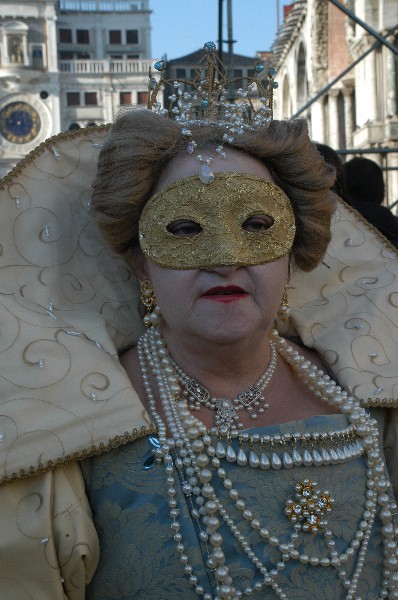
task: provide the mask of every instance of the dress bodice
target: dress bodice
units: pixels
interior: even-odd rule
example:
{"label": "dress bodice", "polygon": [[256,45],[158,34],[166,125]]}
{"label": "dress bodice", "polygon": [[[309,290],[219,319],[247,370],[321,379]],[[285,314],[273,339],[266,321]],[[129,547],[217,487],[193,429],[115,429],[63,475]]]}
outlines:
{"label": "dress bodice", "polygon": [[[271,587],[266,585],[256,591],[265,574],[257,567],[261,563],[268,572],[277,569],[276,579],[287,599],[338,600],[346,597],[344,579],[330,563],[333,556],[343,556],[344,564],[341,568],[350,579],[360,560],[363,564],[355,597],[368,600],[378,600],[382,589],[383,569],[383,544],[379,517],[374,521],[367,544],[363,544],[363,518],[367,496],[366,464],[361,447],[344,415],[327,415],[270,427],[251,429],[243,440],[213,441],[226,475],[218,478],[215,468],[212,483],[224,510],[220,530],[227,565],[238,590],[254,590],[250,596],[253,600],[277,598]],[[153,459],[154,437],[145,437],[116,450],[85,460],[81,464],[101,548],[100,565],[87,591],[87,600],[135,600],[152,598],[193,600],[204,595],[198,595],[184,570],[184,555],[188,555],[199,586],[212,598],[217,597],[212,570],[208,565],[209,545],[201,519],[196,519],[196,496],[183,486],[190,482],[188,476],[181,480],[175,495],[180,515],[181,531],[186,548],[178,554],[171,527],[170,510],[166,502],[168,485],[163,467]],[[299,512],[311,501],[324,509],[310,512],[305,519]],[[227,478],[243,503],[237,508],[236,498],[231,498]],[[295,532],[295,513],[300,524],[307,523],[307,531]],[[291,558],[282,557],[280,548],[290,544]],[[248,511],[259,521],[259,527],[253,528]],[[319,519],[326,518],[327,523],[313,531]]]}

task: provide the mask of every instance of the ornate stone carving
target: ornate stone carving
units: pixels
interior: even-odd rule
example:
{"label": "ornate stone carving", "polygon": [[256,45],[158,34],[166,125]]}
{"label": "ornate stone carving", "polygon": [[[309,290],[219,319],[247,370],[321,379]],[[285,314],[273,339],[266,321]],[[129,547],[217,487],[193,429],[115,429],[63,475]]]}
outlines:
{"label": "ornate stone carving", "polygon": [[327,84],[328,80],[328,10],[329,4],[323,0],[314,0],[313,6],[314,16],[311,29],[311,41],[313,48],[313,54],[312,77],[314,90],[317,90]]}

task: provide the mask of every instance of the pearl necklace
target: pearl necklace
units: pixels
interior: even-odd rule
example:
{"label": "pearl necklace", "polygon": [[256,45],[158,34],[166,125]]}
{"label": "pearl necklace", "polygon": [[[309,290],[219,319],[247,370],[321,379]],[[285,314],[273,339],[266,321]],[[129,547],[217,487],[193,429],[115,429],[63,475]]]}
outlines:
{"label": "pearl necklace", "polygon": [[[226,471],[227,459],[218,456],[212,439],[203,423],[189,412],[186,399],[179,399],[180,387],[167,348],[158,327],[152,327],[138,340],[137,353],[150,410],[158,430],[159,446],[154,452],[156,459],[164,464],[167,484],[167,501],[170,509],[171,529],[179,559],[196,594],[205,600],[238,600],[268,586],[280,600],[290,600],[278,582],[278,575],[290,560],[315,566],[335,569],[346,592],[345,600],[361,600],[357,595],[357,588],[364,565],[371,533],[377,514],[381,519],[384,551],[382,588],[378,598],[398,598],[398,553],[393,522],[393,512],[397,509],[388,492],[390,487],[378,442],[379,435],[376,422],[359,403],[319,369],[303,357],[274,332],[274,343],[279,354],[286,360],[314,394],[347,416],[365,456],[367,465],[367,489],[362,517],[352,540],[342,553],[337,551],[333,532],[327,524],[327,515],[333,504],[332,494],[325,490],[319,490],[316,482],[306,479],[295,486],[296,500],[288,499],[285,506],[285,515],[292,523],[293,531],[288,542],[284,543],[260,522],[240,497]],[[180,511],[177,499],[177,489],[181,477],[183,493],[192,506],[191,515],[197,522],[200,532],[200,538],[208,547],[207,566],[215,576],[217,596],[208,593],[200,583],[187,554],[179,520]],[[280,551],[280,559],[271,570],[264,565],[217,495],[211,482],[214,477],[218,477],[243,517],[260,536],[264,543]],[[222,548],[223,539],[219,529],[222,520],[258,571],[259,577],[252,585],[242,589],[236,588]],[[298,550],[299,534],[308,531],[322,531],[328,549],[323,556],[307,556]],[[164,414],[171,437],[167,436],[166,424],[159,414],[147,365],[150,365],[157,385]],[[349,560],[356,559],[356,563],[349,578],[345,566]]]}
{"label": "pearl necklace", "polygon": [[251,385],[245,390],[239,394],[237,398],[231,400],[224,398],[212,397],[209,391],[195,379],[188,376],[172,359],[172,365],[180,382],[184,388],[183,396],[188,397],[188,408],[191,410],[199,410],[202,404],[212,410],[217,411],[215,419],[215,426],[223,431],[231,430],[236,434],[237,429],[244,429],[243,423],[239,420],[238,411],[246,409],[249,414],[251,419],[256,420],[257,414],[262,414],[269,406],[263,395],[265,389],[271,380],[276,368],[277,360],[277,355],[274,343],[270,339],[269,343],[270,349],[270,360],[265,370],[256,383]]}

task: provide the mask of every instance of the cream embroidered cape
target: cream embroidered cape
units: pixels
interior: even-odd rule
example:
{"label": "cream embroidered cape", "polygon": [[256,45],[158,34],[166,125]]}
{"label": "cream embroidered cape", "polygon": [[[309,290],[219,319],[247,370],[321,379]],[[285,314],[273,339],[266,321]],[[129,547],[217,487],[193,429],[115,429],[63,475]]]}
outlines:
{"label": "cream embroidered cape", "polygon": [[[0,470],[2,519],[0,545],[0,595],[15,600],[83,600],[85,581],[92,577],[98,558],[98,545],[76,460],[117,446],[155,430],[118,360],[118,351],[135,343],[142,330],[137,284],[126,263],[108,252],[88,213],[90,183],[93,177],[99,148],[107,131],[107,126],[60,134],[41,145],[0,182]],[[333,221],[333,238],[323,264],[310,274],[295,273],[289,298],[293,313],[287,326],[279,326],[285,332],[299,335],[304,343],[318,351],[342,385],[362,399],[365,405],[393,407],[394,419],[398,400],[398,252],[353,210],[339,202]],[[389,426],[387,445],[393,453],[397,426]]]}

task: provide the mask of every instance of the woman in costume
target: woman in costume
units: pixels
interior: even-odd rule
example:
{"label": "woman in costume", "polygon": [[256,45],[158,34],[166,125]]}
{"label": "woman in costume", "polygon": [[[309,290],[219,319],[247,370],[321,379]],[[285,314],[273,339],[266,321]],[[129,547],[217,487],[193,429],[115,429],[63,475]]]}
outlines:
{"label": "woman in costume", "polygon": [[[396,558],[382,565],[384,548],[376,529],[390,527],[394,505],[388,481],[375,475],[381,468],[376,423],[357,402],[333,382],[316,353],[289,343],[272,331],[276,317],[286,318],[290,269],[312,270],[323,258],[330,236],[330,219],[335,204],[329,190],[334,178],[313,147],[303,123],[251,123],[249,131],[243,118],[223,116],[220,104],[214,121],[206,114],[195,119],[188,113],[193,98],[177,83],[173,89],[180,102],[177,122],[160,113],[127,113],[119,119],[101,152],[93,188],[92,207],[105,238],[114,250],[128,255],[140,282],[149,328],[134,348],[121,355],[122,363],[157,428],[155,456],[159,462],[146,464],[160,481],[155,490],[140,493],[143,477],[136,473],[120,483],[114,461],[135,464],[141,454],[137,445],[117,458],[118,454],[90,459],[82,466],[97,529],[101,532],[102,563],[88,593],[89,598],[111,598],[105,590],[111,576],[130,581],[130,597],[146,596],[156,592],[165,597],[241,598],[247,596],[262,598],[334,597],[336,588],[341,598],[379,598],[387,593],[386,569],[394,566]],[[124,507],[123,518],[131,523],[131,532],[115,538],[114,502]],[[128,557],[137,522],[141,522],[142,540],[136,544],[140,560],[133,567]],[[155,556],[161,566],[158,577],[152,571],[148,582],[145,573]],[[211,99],[210,84],[202,84],[206,110]],[[135,587],[137,579],[146,580],[147,589]],[[375,510],[381,491],[383,511]],[[118,164],[118,180],[109,177]]]}
{"label": "woman in costume", "polygon": [[[326,253],[336,199],[329,191],[334,177],[311,143],[303,122],[269,123],[269,111],[247,126],[242,114],[202,119],[186,117],[183,86],[176,84],[177,122],[158,112],[128,112],[115,123],[101,150],[91,201],[93,213],[109,246],[128,258],[140,282],[147,329],[127,351],[126,339],[104,299],[110,292],[91,279],[99,300],[96,311],[84,310],[71,317],[61,297],[38,302],[52,321],[53,344],[24,355],[41,375],[58,345],[80,353],[81,364],[71,361],[68,371],[78,371],[81,394],[73,404],[74,389],[63,390],[64,404],[45,401],[56,417],[68,413],[54,435],[62,449],[49,436],[38,464],[30,457],[31,473],[6,466],[7,484],[1,491],[6,510],[15,514],[16,529],[7,524],[7,538],[13,541],[8,572],[1,572],[0,584],[17,598],[61,598],[61,589],[68,599],[211,598],[339,598],[375,600],[398,597],[397,553],[394,517],[396,508],[383,454],[382,431],[387,451],[392,452],[394,432],[384,407],[392,403],[398,382],[388,358],[396,340],[387,297],[394,308],[393,275],[397,257],[372,231],[367,235],[366,225],[343,206],[334,213],[334,237]],[[28,567],[30,587],[15,583],[18,546],[38,564],[36,574]],[[27,434],[15,436],[6,458],[17,465],[27,435],[34,450],[39,425]],[[87,232],[78,239],[87,256],[104,256],[97,240],[90,247]],[[136,391],[127,384],[108,337],[111,324],[117,332],[112,335],[122,365]],[[372,280],[382,261],[390,261],[390,277]],[[42,267],[39,278],[40,286],[50,285],[55,273]],[[296,321],[289,321],[287,290],[294,299]],[[53,431],[42,408],[39,421],[42,431]],[[357,250],[372,258],[365,275]],[[115,288],[128,277],[109,270]],[[373,336],[378,327],[384,331],[390,323],[390,339]],[[289,342],[273,330],[277,318],[279,329],[288,328]],[[108,330],[102,333],[98,315],[106,319]],[[98,353],[88,365],[87,349]],[[23,408],[27,404],[26,393],[17,398]],[[371,415],[363,404],[379,406]],[[39,409],[41,393],[31,394]],[[203,106],[212,100],[206,87]],[[42,235],[53,236],[51,223]],[[382,306],[373,316],[368,306]],[[62,437],[65,429],[73,440]]]}

